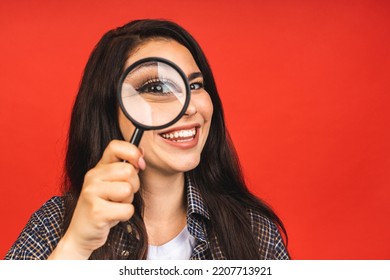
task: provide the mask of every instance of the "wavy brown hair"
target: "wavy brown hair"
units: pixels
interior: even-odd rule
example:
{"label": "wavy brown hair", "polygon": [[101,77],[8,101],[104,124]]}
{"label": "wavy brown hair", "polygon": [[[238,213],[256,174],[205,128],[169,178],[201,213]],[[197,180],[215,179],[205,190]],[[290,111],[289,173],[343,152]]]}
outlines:
{"label": "wavy brown hair", "polygon": [[[132,51],[146,41],[157,38],[164,38],[177,41],[190,51],[204,77],[204,86],[211,98],[214,110],[209,135],[202,152],[199,166],[186,173],[193,184],[197,186],[211,214],[210,233],[216,236],[226,259],[258,259],[263,257],[259,252],[251,228],[250,219],[246,210],[250,208],[261,213],[277,224],[287,238],[286,232],[282,222],[270,207],[249,192],[244,180],[237,155],[225,126],[224,115],[221,103],[210,67],[204,54],[199,45],[187,31],[173,22],[162,20],[137,20],[106,33],[95,47],[87,63],[72,113],[69,132],[65,168],[64,190],[65,198],[65,214],[63,224],[63,233],[68,228],[82,188],[85,173],[97,164],[109,142],[114,139],[123,139],[118,122],[118,106],[116,98],[117,84],[124,68],[125,62]],[[139,234],[139,240],[128,258],[133,259],[145,259],[147,254],[147,235],[142,216],[143,205],[141,196],[137,193],[134,201],[135,211],[132,222]],[[123,257],[109,244],[116,244],[120,224],[111,229],[107,243],[92,253],[91,259],[119,259]]]}

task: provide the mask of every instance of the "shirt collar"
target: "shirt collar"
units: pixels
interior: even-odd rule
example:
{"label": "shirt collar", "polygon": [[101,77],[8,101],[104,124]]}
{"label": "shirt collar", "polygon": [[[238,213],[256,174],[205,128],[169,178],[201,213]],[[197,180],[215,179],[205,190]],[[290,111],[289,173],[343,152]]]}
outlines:
{"label": "shirt collar", "polygon": [[191,216],[193,214],[198,214],[210,220],[210,217],[208,209],[204,202],[202,197],[197,187],[193,185],[189,177],[187,176],[186,175],[187,198],[188,208],[187,212],[187,216]]}

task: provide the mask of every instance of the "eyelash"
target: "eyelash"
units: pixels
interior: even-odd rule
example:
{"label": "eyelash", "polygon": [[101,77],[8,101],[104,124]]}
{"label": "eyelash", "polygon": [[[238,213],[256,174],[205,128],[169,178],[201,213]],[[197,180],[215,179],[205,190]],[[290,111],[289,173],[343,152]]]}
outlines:
{"label": "eyelash", "polygon": [[[136,89],[138,92],[155,94],[162,95],[166,95],[171,93],[171,90],[176,88],[176,91],[178,91],[176,87],[175,88],[175,83],[167,79],[154,78],[150,78],[143,82],[141,86],[137,87]],[[171,85],[169,86],[168,87],[169,92],[163,92],[166,88],[167,84]],[[153,89],[149,88],[153,86]],[[143,92],[141,91],[144,90]]]}
{"label": "eyelash", "polygon": [[[193,90],[197,90],[205,88],[204,87],[204,83],[201,81],[197,82],[194,82],[190,84],[190,87],[191,91]],[[193,88],[194,85],[198,85],[198,88]]]}

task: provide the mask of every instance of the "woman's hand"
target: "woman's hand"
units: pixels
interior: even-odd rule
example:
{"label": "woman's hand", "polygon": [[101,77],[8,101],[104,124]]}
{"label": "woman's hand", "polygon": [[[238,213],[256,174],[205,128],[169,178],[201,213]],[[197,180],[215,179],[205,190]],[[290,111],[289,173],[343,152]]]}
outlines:
{"label": "woman's hand", "polygon": [[134,207],[132,203],[134,195],[138,190],[140,185],[138,174],[139,169],[145,169],[145,162],[139,149],[130,143],[123,141],[113,140],[106,148],[101,159],[96,166],[86,173],[81,193],[78,200],[71,222],[67,231],[49,258],[50,259],[88,259],[93,251],[105,244],[110,230],[114,226],[120,222],[129,220],[134,213]]}

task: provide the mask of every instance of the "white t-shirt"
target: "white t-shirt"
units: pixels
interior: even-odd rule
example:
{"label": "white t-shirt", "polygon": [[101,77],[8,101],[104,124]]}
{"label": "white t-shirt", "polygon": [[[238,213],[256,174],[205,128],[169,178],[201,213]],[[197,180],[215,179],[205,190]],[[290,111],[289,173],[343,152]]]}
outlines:
{"label": "white t-shirt", "polygon": [[160,246],[156,246],[150,245],[148,247],[148,251],[147,260],[186,260],[190,259],[192,251],[194,247],[195,242],[195,238],[190,235],[186,226],[175,238],[164,244]]}

